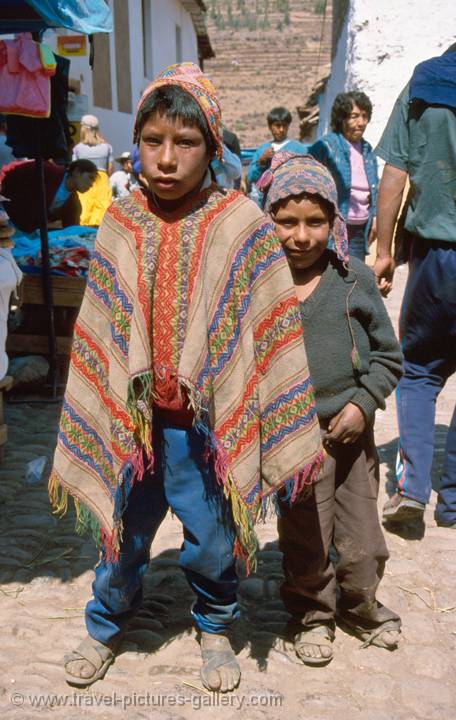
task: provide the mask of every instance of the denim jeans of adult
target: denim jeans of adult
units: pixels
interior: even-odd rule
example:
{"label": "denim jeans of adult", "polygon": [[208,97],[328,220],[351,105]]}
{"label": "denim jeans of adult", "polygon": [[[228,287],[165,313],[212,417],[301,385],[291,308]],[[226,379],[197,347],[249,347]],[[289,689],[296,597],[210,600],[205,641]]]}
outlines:
{"label": "denim jeans of adult", "polygon": [[[397,388],[397,406],[399,429],[399,448],[397,466],[398,493],[425,504],[429,501],[431,490],[431,473],[434,451],[434,434],[436,401],[447,380],[456,370],[456,244],[426,240],[414,237],[409,265],[409,275],[401,311],[400,330],[405,361],[405,373]],[[456,523],[456,408],[451,421],[447,436],[436,514],[437,519],[446,524]]]}
{"label": "denim jeans of adult", "polygon": [[155,422],[154,435],[154,472],[145,474],[142,479],[137,479],[131,488],[123,518],[123,535],[118,562],[107,562],[103,556],[95,569],[95,579],[92,586],[93,598],[86,606],[86,625],[90,636],[107,645],[113,645],[119,640],[130,619],[134,616],[142,601],[142,578],[148,566],[151,542],[170,507],[183,526],[183,540],[179,562],[196,597],[192,612],[196,625],[200,630],[212,633],[222,633],[239,614],[237,599],[238,582],[233,556],[234,528],[230,511],[216,480],[211,465],[204,457],[204,438],[196,430],[176,427],[166,421]]}
{"label": "denim jeans of adult", "polygon": [[364,262],[366,257],[366,242],[365,238],[366,228],[366,224],[361,225],[347,225],[347,229],[349,248],[349,256],[355,257]]}

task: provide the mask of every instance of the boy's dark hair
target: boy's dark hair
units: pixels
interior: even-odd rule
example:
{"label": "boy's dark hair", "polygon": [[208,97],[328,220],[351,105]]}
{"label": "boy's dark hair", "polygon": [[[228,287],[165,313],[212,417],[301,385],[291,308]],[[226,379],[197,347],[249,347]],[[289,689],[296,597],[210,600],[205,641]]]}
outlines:
{"label": "boy's dark hair", "polygon": [[168,86],[159,87],[146,97],[138,113],[137,124],[137,134],[139,139],[144,125],[146,121],[152,114],[156,113],[170,120],[180,119],[184,125],[198,128],[203,135],[208,153],[211,157],[216,155],[216,146],[213,138],[211,134],[205,117],[201,109],[196,101],[192,96],[180,87],[175,85],[166,85]]}
{"label": "boy's dark hair", "polygon": [[273,108],[268,114],[267,117],[268,126],[275,122],[285,123],[289,125],[292,121],[292,116],[290,112],[287,108],[281,106]]}
{"label": "boy's dark hair", "polygon": [[349,117],[353,110],[354,105],[358,106],[361,110],[365,111],[370,122],[372,114],[372,104],[368,96],[364,93],[360,91],[353,91],[345,93],[339,93],[335,99],[331,111],[331,127],[334,133],[343,133],[343,121]]}
{"label": "boy's dark hair", "polygon": [[93,172],[97,173],[98,169],[96,165],[91,161],[87,159],[79,159],[72,162],[68,165],[67,172],[71,174],[76,171],[82,173]]}
{"label": "boy's dark hair", "polygon": [[[306,192],[305,191],[295,196],[290,196],[279,201],[272,206],[271,209],[273,213],[277,210],[279,206],[287,201],[292,197],[296,197],[308,199],[318,203],[327,214],[330,225],[332,226],[335,218],[335,210],[333,204],[319,194]],[[263,207],[266,197],[264,195],[263,202]]]}

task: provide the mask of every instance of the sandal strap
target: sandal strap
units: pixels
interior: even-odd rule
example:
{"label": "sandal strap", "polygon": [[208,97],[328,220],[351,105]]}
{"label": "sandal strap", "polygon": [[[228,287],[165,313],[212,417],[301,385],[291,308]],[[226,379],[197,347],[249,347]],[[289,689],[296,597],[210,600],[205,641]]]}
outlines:
{"label": "sandal strap", "polygon": [[233,650],[221,650],[219,651],[211,649],[207,649],[202,651],[201,655],[203,660],[203,670],[206,672],[210,672],[216,670],[220,667],[230,665],[233,663],[238,664],[235,656]]}
{"label": "sandal strap", "polygon": [[106,660],[113,658],[114,654],[111,649],[95,640],[90,638],[87,638],[81,642],[77,648],[68,655],[65,655],[64,662],[65,666],[70,662],[80,660],[85,660],[91,663],[97,672]]}
{"label": "sandal strap", "polygon": [[328,640],[331,644],[334,640],[334,634],[331,629],[324,625],[319,625],[313,627],[305,628],[295,635],[294,642],[294,647],[298,648],[304,645],[323,645],[322,640]]}
{"label": "sandal strap", "polygon": [[368,636],[365,639],[361,646],[361,649],[365,649],[365,648],[370,646],[376,638],[377,638],[384,633],[382,632],[397,631],[400,629],[400,625],[399,621],[394,620],[390,620],[385,622],[376,628],[369,632]]}

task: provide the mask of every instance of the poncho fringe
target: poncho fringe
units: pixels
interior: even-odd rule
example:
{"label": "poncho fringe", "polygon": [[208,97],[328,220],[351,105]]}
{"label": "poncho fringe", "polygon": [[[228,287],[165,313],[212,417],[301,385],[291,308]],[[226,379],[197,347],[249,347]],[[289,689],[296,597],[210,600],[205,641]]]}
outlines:
{"label": "poncho fringe", "polygon": [[[203,407],[198,393],[187,379],[180,378],[178,384],[180,390],[185,390],[195,416],[194,427],[205,435],[207,456],[212,458],[216,480],[223,488],[225,496],[230,504],[237,535],[233,554],[244,563],[248,574],[255,569],[258,544],[252,516],[263,521],[272,513],[278,514],[278,496],[292,504],[300,497],[304,490],[315,482],[325,457],[323,449],[312,462],[297,472],[280,487],[256,502],[254,507],[248,508],[241,496],[229,468],[229,459],[220,444],[210,430],[207,421],[207,413]],[[139,444],[120,474],[123,482],[127,475],[124,468],[131,467],[128,482],[132,484],[141,479],[146,469],[153,470],[152,428],[150,408],[153,396],[152,372],[145,372],[132,377],[129,387],[127,406],[130,412]],[[115,524],[111,533],[101,526],[93,514],[75,497],[66,490],[56,472],[52,472],[49,479],[49,498],[55,514],[62,517],[68,510],[68,494],[73,499],[76,515],[76,533],[91,535],[98,547],[102,547],[107,561],[117,562],[123,530],[122,517],[127,504],[115,508]]]}

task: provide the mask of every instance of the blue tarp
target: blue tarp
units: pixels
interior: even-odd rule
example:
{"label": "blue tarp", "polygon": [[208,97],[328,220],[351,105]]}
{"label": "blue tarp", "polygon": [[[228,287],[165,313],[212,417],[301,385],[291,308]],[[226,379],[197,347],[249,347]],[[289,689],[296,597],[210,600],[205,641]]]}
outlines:
{"label": "blue tarp", "polygon": [[43,31],[49,28],[64,27],[76,33],[90,34],[100,32],[111,32],[113,28],[112,13],[104,0],[0,0],[0,33],[6,34],[30,31],[30,32]]}
{"label": "blue tarp", "polygon": [[67,28],[79,33],[90,34],[101,32],[112,32],[113,24],[111,11],[104,0],[27,0],[28,4],[53,27],[58,26]]}

